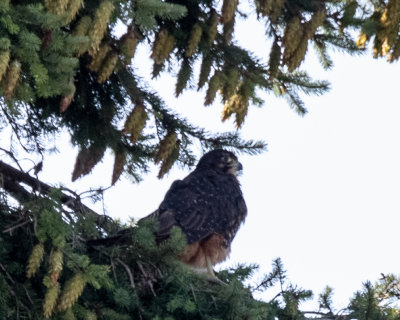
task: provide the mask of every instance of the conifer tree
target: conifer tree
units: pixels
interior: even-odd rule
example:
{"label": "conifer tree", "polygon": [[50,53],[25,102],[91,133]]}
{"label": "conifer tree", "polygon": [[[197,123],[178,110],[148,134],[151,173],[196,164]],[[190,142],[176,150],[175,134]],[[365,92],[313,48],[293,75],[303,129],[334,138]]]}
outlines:
{"label": "conifer tree", "polygon": [[[204,105],[220,100],[223,121],[233,117],[238,129],[243,125],[250,107],[262,104],[259,91],[272,92],[283,97],[296,112],[303,115],[306,111],[301,94],[322,94],[330,88],[327,82],[314,80],[300,68],[312,44],[326,69],[333,67],[328,50],[335,48],[350,53],[362,52],[372,42],[374,57],[386,57],[392,63],[400,57],[399,23],[400,19],[399,1],[311,0],[255,0],[248,3],[248,12],[255,11],[259,23],[264,25],[270,49],[264,57],[258,57],[239,45],[235,38],[235,21],[246,14],[237,0],[210,1],[152,0],[2,0],[0,4],[0,116],[2,137],[10,132],[11,147],[0,146],[1,150],[18,169],[0,161],[0,319],[280,319],[284,320],[305,319],[314,316],[319,319],[400,320],[400,313],[396,305],[400,298],[400,280],[393,274],[384,275],[374,284],[367,282],[354,296],[345,310],[339,314],[332,307],[332,289],[328,288],[320,295],[320,311],[301,311],[301,303],[312,296],[312,292],[298,287],[290,282],[280,259],[274,260],[272,270],[259,284],[247,285],[257,266],[244,266],[222,271],[217,276],[228,285],[212,283],[179,263],[177,259],[186,243],[179,229],[174,229],[169,239],[161,245],[156,245],[153,233],[155,226],[146,221],[132,227],[130,244],[118,244],[107,249],[89,246],[87,240],[114,233],[122,227],[119,223],[86,207],[75,193],[66,188],[55,188],[35,178],[43,165],[39,161],[29,174],[16,159],[18,151],[47,157],[51,149],[46,143],[48,138],[67,131],[73,144],[79,147],[71,180],[83,178],[102,160],[107,150],[112,150],[115,156],[114,168],[110,175],[111,185],[124,173],[138,180],[151,162],[159,165],[159,178],[163,177],[175,164],[194,165],[194,145],[199,143],[204,150],[220,147],[255,154],[265,149],[265,142],[241,139],[239,132],[213,133],[195,126],[175,112],[143,79],[169,72],[176,74],[175,94],[177,98],[196,83],[199,90],[204,88]],[[152,75],[142,75],[135,70],[135,52],[139,45],[151,47]],[[267,291],[274,287],[280,292],[271,300],[261,301],[254,298],[255,291]],[[125,29],[123,36],[116,36],[115,29],[122,25]],[[199,75],[195,73],[197,63],[200,67]]]}

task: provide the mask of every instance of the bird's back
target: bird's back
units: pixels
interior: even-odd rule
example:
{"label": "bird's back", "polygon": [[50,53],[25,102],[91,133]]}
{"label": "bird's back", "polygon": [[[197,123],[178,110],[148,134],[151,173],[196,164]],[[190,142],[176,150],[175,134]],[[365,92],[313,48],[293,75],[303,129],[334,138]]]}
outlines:
{"label": "bird's back", "polygon": [[159,236],[165,235],[175,225],[180,227],[187,238],[188,244],[200,241],[213,233],[217,233],[223,236],[229,244],[231,242],[236,232],[247,213],[246,207],[239,184],[235,176],[228,174],[222,174],[210,169],[197,169],[184,179],[174,182],[158,209],[159,213]]}

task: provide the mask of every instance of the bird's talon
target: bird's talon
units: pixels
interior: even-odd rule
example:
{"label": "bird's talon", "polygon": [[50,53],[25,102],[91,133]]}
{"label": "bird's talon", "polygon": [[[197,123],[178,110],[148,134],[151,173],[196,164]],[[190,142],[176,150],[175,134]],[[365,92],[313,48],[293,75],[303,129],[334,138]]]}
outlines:
{"label": "bird's talon", "polygon": [[218,284],[226,286],[227,286],[229,285],[225,282],[221,280],[214,275],[212,276],[213,275],[208,275],[207,278],[208,281]]}

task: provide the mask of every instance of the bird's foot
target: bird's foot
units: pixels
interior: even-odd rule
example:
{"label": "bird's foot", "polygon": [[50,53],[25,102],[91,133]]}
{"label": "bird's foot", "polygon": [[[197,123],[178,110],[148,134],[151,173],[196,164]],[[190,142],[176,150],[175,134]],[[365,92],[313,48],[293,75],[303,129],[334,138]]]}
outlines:
{"label": "bird's foot", "polygon": [[228,284],[216,277],[214,273],[213,275],[207,274],[207,280],[210,282],[226,286],[228,286]]}
{"label": "bird's foot", "polygon": [[211,282],[217,283],[220,284],[227,286],[228,284],[224,282],[218,278],[217,277],[214,272],[212,262],[211,264],[211,260],[206,257],[207,275],[207,279]]}

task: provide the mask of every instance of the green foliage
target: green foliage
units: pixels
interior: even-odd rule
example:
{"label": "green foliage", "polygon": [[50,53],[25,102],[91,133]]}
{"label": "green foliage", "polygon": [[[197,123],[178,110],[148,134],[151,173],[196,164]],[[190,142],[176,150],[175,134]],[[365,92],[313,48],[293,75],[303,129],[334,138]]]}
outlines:
{"label": "green foliage", "polygon": [[133,14],[134,23],[138,25],[140,29],[146,32],[153,30],[157,27],[157,17],[168,20],[176,20],[182,17],[187,14],[187,10],[185,6],[161,1],[159,0],[136,0],[136,9]]}
{"label": "green foliage", "polygon": [[[71,217],[72,212],[65,216],[60,200],[62,193],[58,190],[51,190],[47,197],[32,199],[18,210],[1,210],[0,215],[2,222],[0,226],[3,231],[11,222],[11,230],[14,218],[26,221],[22,225],[26,227],[0,237],[0,243],[5,242],[7,246],[3,246],[0,255],[0,262],[6,278],[0,273],[0,286],[7,285],[7,289],[0,297],[0,306],[2,303],[10,316],[16,312],[22,307],[26,309],[30,316],[39,317],[43,314],[46,318],[57,312],[65,311],[67,317],[69,308],[78,300],[87,284],[97,289],[104,288],[111,291],[114,285],[109,275],[110,271],[110,266],[91,263],[91,259],[82,249],[82,245],[76,245],[76,231],[83,229],[75,227],[75,221],[66,219]],[[30,297],[38,297],[38,301],[30,313],[28,305],[33,303]],[[9,298],[6,292],[11,293],[18,302],[7,305]],[[25,287],[27,278],[31,278],[29,285]],[[23,269],[25,265],[27,269],[26,277]],[[25,245],[29,247],[21,251]],[[39,244],[33,245],[39,239]],[[21,292],[27,293],[20,296]],[[62,283],[60,292],[60,282]]]}
{"label": "green foliage", "polygon": [[[162,163],[159,176],[163,176],[174,164],[191,165],[193,161],[191,148],[195,141],[200,142],[204,149],[217,146],[252,153],[255,148],[266,149],[262,141],[255,144],[239,140],[229,144],[215,135],[211,146],[209,135],[203,128],[195,128],[172,112],[132,68],[120,68],[133,62],[135,48],[153,42],[153,58],[163,59],[155,64],[156,73],[166,70],[175,73],[173,66],[178,63],[182,66],[177,74],[176,95],[192,87],[188,83],[198,78],[198,89],[208,84],[205,105],[212,104],[219,92],[225,105],[223,118],[235,117],[237,126],[241,126],[251,104],[260,105],[264,102],[257,96],[260,90],[278,93],[300,114],[307,112],[301,94],[322,94],[330,88],[325,81],[316,81],[298,68],[305,57],[308,43],[314,43],[324,68],[333,67],[328,51],[333,47],[351,53],[361,51],[352,36],[355,30],[362,30],[370,40],[377,33],[384,8],[362,7],[355,1],[314,1],[303,3],[255,1],[260,24],[265,22],[266,34],[274,40],[270,53],[263,57],[257,57],[227,38],[223,30],[233,31],[234,16],[238,14],[235,2],[222,4],[222,19],[218,19],[218,5],[209,1],[191,1],[183,3],[178,1],[142,0],[113,2],[105,1],[84,1],[81,8],[79,2],[65,1],[53,5],[39,0],[33,4],[15,5],[9,2],[3,3],[0,30],[0,47],[4,52],[4,59],[0,59],[0,70],[6,71],[9,63],[17,59],[21,66],[17,79],[11,77],[0,88],[8,100],[3,111],[11,110],[13,115],[23,115],[29,120],[25,126],[17,126],[17,117],[4,114],[4,118],[18,134],[22,144],[27,145],[34,151],[45,152],[47,147],[42,143],[44,137],[66,128],[71,135],[71,141],[82,150],[113,150],[119,160],[118,176],[125,170],[136,181],[140,180],[140,173],[147,170],[148,164],[155,161],[156,151],[165,132],[177,132],[180,143],[173,157]],[[148,120],[141,131],[148,134],[129,141],[120,124],[129,120],[127,100],[143,107]],[[76,163],[83,169],[74,179],[88,173],[104,157],[102,152],[96,159],[87,157],[83,160],[91,165]],[[122,21],[128,26],[127,33],[118,38],[113,31],[118,21]],[[194,65],[203,59],[200,75],[195,72]],[[393,4],[388,5],[387,15],[395,18]],[[62,14],[69,5],[74,6],[68,17]],[[101,59],[103,46],[109,48],[108,54]],[[163,35],[164,45],[158,47],[154,45],[161,41],[159,35]],[[88,69],[96,61],[97,68]],[[269,64],[262,63],[269,57]],[[157,121],[157,128],[150,126]]]}
{"label": "green foliage", "polygon": [[400,319],[400,310],[398,304],[400,296],[400,291],[398,286],[399,280],[393,275],[384,276],[384,275],[375,285],[368,281],[364,283],[362,289],[356,292],[352,298],[348,307],[350,316],[357,319],[363,320],[370,319],[370,320],[379,319],[397,320]]}
{"label": "green foliage", "polygon": [[327,286],[324,290],[319,296],[319,301],[320,309],[324,310],[325,309],[329,311],[330,312],[332,312],[331,308],[332,302],[333,289],[331,287]]}
{"label": "green foliage", "polygon": [[96,289],[105,288],[109,290],[113,288],[113,283],[111,279],[109,278],[110,268],[108,265],[102,265],[90,264],[86,269],[85,276],[85,280],[90,284]]}
{"label": "green foliage", "polygon": [[[371,41],[375,57],[387,57],[392,63],[400,57],[399,25],[400,21],[399,1],[320,1],[254,0],[258,21],[265,26],[266,37],[272,45],[262,58],[239,45],[235,38],[235,17],[251,15],[251,10],[238,11],[237,1],[125,0],[121,1],[79,0],[0,1],[0,129],[3,135],[11,131],[13,150],[7,153],[14,161],[15,139],[25,152],[44,157],[57,147],[58,134],[63,130],[70,134],[71,142],[80,149],[73,174],[74,179],[88,174],[110,149],[115,156],[113,184],[124,171],[137,182],[153,163],[160,165],[160,179],[174,165],[191,166],[195,163],[196,145],[205,150],[224,148],[241,153],[256,154],[266,149],[264,141],[242,140],[239,132],[213,133],[195,126],[175,112],[144,82],[148,75],[138,74],[134,52],[138,46],[153,47],[154,77],[165,71],[176,75],[176,96],[192,88],[191,83],[198,82],[198,89],[205,87],[205,105],[224,102],[223,120],[233,116],[238,127],[242,124],[250,107],[263,105],[259,92],[271,92],[286,99],[291,107],[302,116],[307,111],[301,96],[322,94],[329,90],[328,82],[314,80],[300,68],[312,43],[315,47],[323,67],[329,69],[334,65],[328,53],[335,48],[351,54],[362,52]],[[173,228],[170,238],[160,244],[154,236],[155,225],[151,220],[143,221],[133,228],[127,242],[105,248],[88,245],[88,239],[111,235],[122,226],[93,212],[61,191],[35,183],[23,186],[16,176],[7,180],[1,175],[0,220],[0,318],[21,319],[189,319],[261,319],[300,320],[308,318],[301,310],[301,303],[311,297],[311,292],[290,283],[281,261],[275,259],[272,269],[259,284],[250,284],[256,266],[242,266],[218,272],[218,276],[226,285],[210,280],[178,262],[185,247],[185,237],[178,228]],[[397,304],[400,297],[398,276],[386,275],[374,285],[367,281],[340,316],[360,320],[400,320]],[[336,319],[332,305],[332,289],[328,287],[319,297],[320,309],[316,314],[322,319]],[[254,291],[278,290],[278,294],[269,301],[255,300]],[[121,37],[116,29],[121,20],[128,29]],[[47,141],[54,136],[55,145]],[[195,68],[201,61],[200,73]],[[360,32],[358,41],[353,36]],[[41,170],[35,165],[35,174]]]}
{"label": "green foliage", "polygon": [[[265,143],[223,138],[232,134],[212,135],[203,128],[196,128],[170,110],[142,79],[150,75],[136,74],[134,53],[136,47],[150,45],[153,49],[152,57],[155,61],[155,75],[162,71],[175,73],[177,79],[175,93],[177,97],[185,90],[191,89],[192,80],[198,83],[198,88],[208,85],[205,104],[214,103],[219,93],[224,103],[223,120],[233,116],[238,127],[242,125],[250,107],[264,104],[258,93],[262,91],[279,93],[301,115],[307,111],[302,99],[302,94],[322,94],[330,88],[325,81],[315,81],[303,71],[297,70],[305,57],[309,42],[314,44],[326,69],[333,66],[328,54],[331,48],[338,48],[350,53],[360,51],[353,38],[354,30],[367,28],[369,21],[374,21],[367,6],[363,12],[356,1],[327,1],[287,2],[255,1],[260,24],[265,22],[266,36],[275,39],[270,53],[263,57],[258,57],[238,45],[233,36],[235,16],[239,14],[236,1],[226,1],[221,5],[209,0],[183,2],[172,0],[77,1],[69,0],[54,2],[38,0],[30,4],[2,3],[0,26],[0,46],[5,58],[0,60],[0,69],[7,73],[8,65],[16,59],[20,65],[20,73],[5,77],[0,86],[0,91],[6,99],[3,103],[2,118],[16,132],[21,144],[29,150],[44,154],[47,150],[44,139],[66,128],[71,136],[71,142],[83,152],[97,150],[97,157],[78,157],[73,179],[84,176],[101,160],[107,149],[111,149],[119,160],[117,170],[118,176],[125,172],[136,181],[141,180],[141,175],[156,158],[157,151],[165,132],[175,132],[180,145],[175,147],[173,156],[161,162],[160,178],[175,164],[190,166],[193,162],[193,146],[199,142],[204,150],[218,146],[238,151],[253,153],[256,148],[265,149]],[[129,119],[129,102],[142,108],[147,120],[139,132],[147,132],[132,139],[122,128]],[[116,25],[122,21],[127,27],[127,32],[121,36],[116,35]],[[195,66],[203,58],[201,71],[198,75]],[[21,120],[16,115],[28,121],[23,127],[16,123]],[[181,65],[180,71],[175,70],[174,65]],[[106,55],[101,48],[108,48]],[[263,62],[269,58],[269,65]],[[216,13],[221,12],[222,20]]]}
{"label": "green foliage", "polygon": [[[143,220],[131,230],[127,242],[118,242],[109,247],[87,245],[83,230],[79,225],[85,218],[67,220],[69,228],[65,228],[63,219],[56,219],[50,212],[61,208],[59,191],[55,191],[52,198],[40,199],[40,205],[27,207],[22,210],[0,206],[0,229],[5,230],[28,214],[36,217],[37,221],[46,221],[64,235],[67,240],[62,249],[66,261],[58,279],[46,269],[52,259],[49,250],[54,235],[46,230],[44,259],[35,276],[27,280],[23,270],[29,261],[25,251],[30,252],[36,237],[33,232],[35,225],[31,220],[7,233],[0,233],[0,257],[0,315],[18,319],[24,315],[31,318],[106,319],[261,319],[272,320],[276,318],[287,320],[308,318],[301,310],[301,303],[311,297],[312,293],[291,283],[280,259],[274,260],[271,272],[265,275],[260,283],[253,283],[258,266],[252,265],[239,265],[233,268],[221,271],[216,274],[225,284],[215,282],[183,265],[178,259],[185,245],[185,238],[178,227],[172,230],[171,238],[157,246],[153,233],[155,226],[151,219]],[[385,293],[396,298],[398,278],[388,274],[374,286],[370,283],[365,283],[363,289],[355,294],[344,313],[353,319],[377,319],[399,320],[399,310],[386,304]],[[320,296],[320,314],[322,318],[328,315],[334,316],[332,305],[332,290],[328,286]],[[270,300],[262,301],[254,298],[254,293],[260,291],[279,293]],[[30,237],[31,241],[26,241],[22,235]],[[68,216],[75,216],[74,212],[69,211]],[[67,235],[67,229],[73,237]],[[23,253],[19,248],[26,248]],[[59,215],[66,217],[58,210]]]}
{"label": "green foliage", "polygon": [[177,76],[177,81],[175,93],[176,97],[178,97],[183,91],[186,88],[192,74],[192,70],[191,66],[190,61],[186,60],[183,60],[182,64]]}
{"label": "green foliage", "polygon": [[[41,97],[45,98],[62,94],[66,89],[70,80],[74,75],[78,64],[78,60],[71,49],[71,42],[74,42],[73,36],[60,29],[62,23],[61,19],[45,11],[44,7],[38,4],[22,5],[10,5],[4,10],[5,14],[1,17],[0,33],[3,48],[10,48],[11,57],[19,60],[22,65],[22,73],[19,77],[19,87],[29,86],[32,90],[16,90],[14,96],[15,102],[20,101],[27,103],[33,101],[37,98]],[[17,104],[13,105],[18,108]]]}
{"label": "green foliage", "polygon": [[382,319],[383,314],[378,304],[375,294],[375,290],[373,286],[370,282],[363,283],[363,290],[356,292],[349,306],[350,311],[352,316],[356,318],[361,320],[374,319]]}
{"label": "green foliage", "polygon": [[159,245],[160,249],[165,252],[169,254],[173,254],[174,256],[178,256],[182,253],[183,253],[186,246],[186,236],[184,235],[179,227],[175,226],[171,229],[169,238],[165,241]]}
{"label": "green foliage", "polygon": [[396,301],[400,296],[400,277],[393,274],[388,274],[386,275],[382,274],[382,278],[375,284],[375,288],[378,299],[383,300],[385,300],[389,302],[396,302]]}
{"label": "green foliage", "polygon": [[134,290],[121,287],[116,289],[115,290],[113,294],[113,300],[117,306],[123,310],[129,311],[133,311],[134,309],[138,307],[139,299]]}

